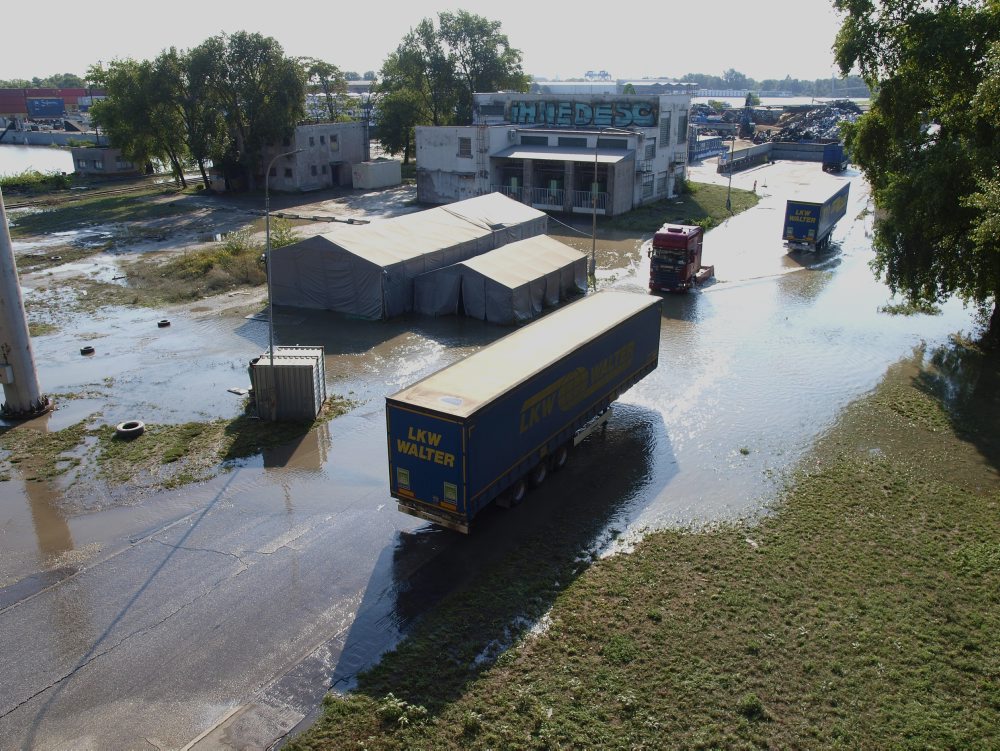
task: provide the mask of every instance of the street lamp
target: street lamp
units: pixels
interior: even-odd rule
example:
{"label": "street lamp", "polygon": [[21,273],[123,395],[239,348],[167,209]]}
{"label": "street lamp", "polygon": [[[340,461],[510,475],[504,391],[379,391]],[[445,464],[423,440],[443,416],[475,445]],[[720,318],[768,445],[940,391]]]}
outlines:
{"label": "street lamp", "polygon": [[274,371],[274,329],[271,260],[270,222],[269,203],[269,179],[271,168],[276,160],[282,157],[288,157],[305,150],[300,148],[291,151],[275,155],[270,161],[265,172],[265,232],[266,236],[265,259],[268,305],[269,343],[269,357],[273,391],[271,402],[271,417],[272,421],[276,419],[277,405],[277,381]]}
{"label": "street lamp", "polygon": [[732,135],[731,148],[728,166],[729,178],[728,184],[726,205],[727,211],[731,213],[731,191],[733,167],[733,158],[735,147],[736,133],[734,129]]}

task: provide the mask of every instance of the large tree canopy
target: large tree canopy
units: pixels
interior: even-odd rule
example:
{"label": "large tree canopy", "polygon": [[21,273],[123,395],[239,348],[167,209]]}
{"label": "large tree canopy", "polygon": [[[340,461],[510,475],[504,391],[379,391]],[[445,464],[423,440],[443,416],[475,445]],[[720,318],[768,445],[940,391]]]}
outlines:
{"label": "large tree canopy", "polygon": [[412,147],[414,128],[418,125],[471,124],[473,93],[500,90],[528,91],[529,79],[522,71],[520,51],[511,48],[506,36],[501,33],[499,23],[464,11],[440,13],[438,27],[427,17],[409,31],[395,51],[388,56],[380,72],[376,88],[379,115],[378,128],[380,140],[390,153],[402,153],[407,163]]}
{"label": "large tree canopy", "polygon": [[957,0],[884,0],[835,0],[835,7],[845,14],[834,48],[842,73],[857,66],[875,94],[870,111],[847,129],[846,137],[853,161],[861,167],[871,185],[876,208],[874,267],[892,289],[914,300],[937,301],[954,294],[992,313],[986,338],[993,343],[1000,341],[1000,226],[1000,137],[1000,3],[996,0],[965,1]]}

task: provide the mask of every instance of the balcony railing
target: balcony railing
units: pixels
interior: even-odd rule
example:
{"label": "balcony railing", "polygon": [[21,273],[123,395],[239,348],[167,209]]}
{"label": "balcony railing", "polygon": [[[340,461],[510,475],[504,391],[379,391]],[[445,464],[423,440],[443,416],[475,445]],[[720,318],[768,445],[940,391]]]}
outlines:
{"label": "balcony railing", "polygon": [[560,210],[564,207],[565,190],[561,189],[532,188],[528,191],[527,202],[534,207],[546,207]]}
{"label": "balcony railing", "polygon": [[589,191],[572,191],[572,208],[574,212],[581,212],[592,211],[596,208],[597,211],[606,213],[608,204],[609,194],[604,192],[596,193]]}

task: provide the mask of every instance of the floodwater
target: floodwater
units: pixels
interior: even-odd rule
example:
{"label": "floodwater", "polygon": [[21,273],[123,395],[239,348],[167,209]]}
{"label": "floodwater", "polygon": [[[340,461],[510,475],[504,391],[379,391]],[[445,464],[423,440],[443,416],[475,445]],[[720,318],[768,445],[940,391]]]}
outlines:
{"label": "floodwater", "polygon": [[35,170],[45,173],[53,171],[71,173],[75,171],[72,155],[69,149],[47,146],[31,146],[0,143],[0,177],[18,174],[27,170]]}
{"label": "floodwater", "polygon": [[[605,530],[626,530],[626,540],[647,528],[747,516],[771,502],[785,478],[846,405],[873,388],[892,365],[919,352],[933,352],[954,332],[971,330],[971,313],[949,302],[938,316],[891,317],[877,311],[890,295],[872,276],[867,189],[853,172],[849,212],[835,230],[833,249],[820,255],[787,254],[780,241],[783,201],[808,182],[837,181],[813,164],[780,163],[733,176],[733,186],[749,189],[756,180],[762,203],[707,234],[704,261],[716,265],[716,281],[696,292],[663,298],[659,368],[620,399],[606,434],[581,443],[567,467],[516,509],[488,512],[472,538],[440,530],[397,512],[388,492],[383,397],[504,334],[507,330],[464,319],[405,318],[386,322],[358,321],[327,313],[279,308],[274,319],[277,342],[325,346],[328,390],[355,399],[357,408],[290,445],[242,463],[210,482],[119,504],[99,497],[75,506],[60,485],[11,479],[0,486],[0,629],[5,635],[0,651],[0,736],[19,748],[132,748],[142,739],[163,747],[226,748],[266,746],[311,713],[329,686],[350,687],[355,674],[396,643],[411,622],[444,592],[475,577],[483,561],[511,549],[542,519],[565,512],[591,514]],[[247,386],[246,363],[267,346],[267,323],[207,304],[159,311],[109,309],[73,321],[58,333],[34,340],[41,380],[47,391],[84,394],[30,427],[53,430],[78,421],[179,421],[236,415],[240,399],[225,389]],[[648,268],[642,238],[598,239],[599,284],[644,294]],[[579,540],[580,549],[606,549],[610,534]],[[695,180],[720,180],[709,164],[693,169]],[[98,348],[92,359],[78,355],[83,340]],[[591,239],[576,235],[571,244],[589,253]],[[164,316],[174,325],[156,328]]]}

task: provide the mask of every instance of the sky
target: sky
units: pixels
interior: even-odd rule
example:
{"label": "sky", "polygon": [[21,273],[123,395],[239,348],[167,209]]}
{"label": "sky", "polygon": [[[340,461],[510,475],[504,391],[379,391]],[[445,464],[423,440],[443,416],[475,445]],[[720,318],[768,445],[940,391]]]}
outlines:
{"label": "sky", "polygon": [[691,72],[720,75],[730,67],[757,80],[786,77],[805,79],[828,78],[836,72],[831,48],[839,23],[830,0],[755,0],[751,2],[619,3],[466,0],[461,6],[392,0],[377,2],[303,2],[295,0],[264,4],[245,0],[173,0],[169,3],[104,0],[98,4],[47,0],[41,13],[23,4],[4,13],[0,79],[44,77],[57,73],[84,74],[91,64],[118,58],[150,59],[167,47],[189,48],[220,32],[251,31],[274,37],[289,55],[321,58],[347,71],[376,71],[414,25],[443,11],[462,9],[500,22],[512,46],[521,50],[524,72],[549,79],[581,77],[589,70],[605,70],[615,79],[654,77],[675,78]]}

